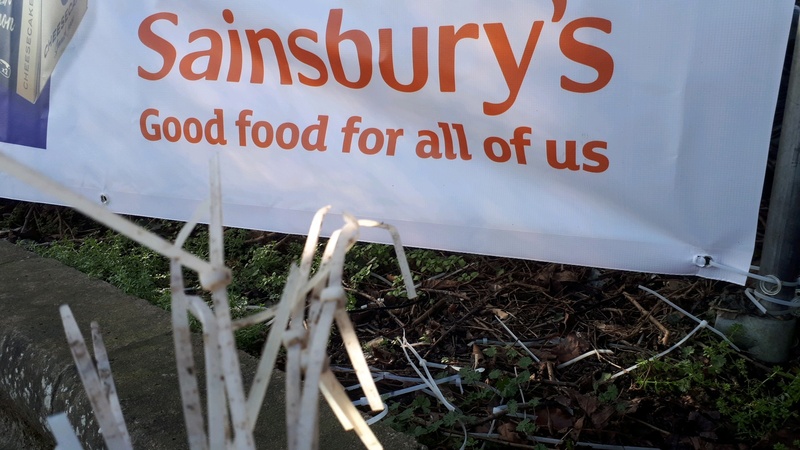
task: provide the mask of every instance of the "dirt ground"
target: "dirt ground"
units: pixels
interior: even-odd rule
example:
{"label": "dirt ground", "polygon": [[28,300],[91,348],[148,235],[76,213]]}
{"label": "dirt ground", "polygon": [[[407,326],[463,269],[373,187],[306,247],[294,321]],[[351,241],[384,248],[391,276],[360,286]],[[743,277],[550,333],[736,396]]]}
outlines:
{"label": "dirt ground", "polygon": [[[740,296],[742,287],[696,278],[661,276],[493,258],[474,258],[465,270],[477,270],[481,275],[466,283],[456,281],[457,273],[422,283],[423,302],[415,304],[401,298],[386,297],[390,287],[375,283],[373,289],[356,293],[366,308],[352,313],[372,366],[396,375],[415,376],[399,343],[402,333],[424,360],[451,366],[437,372],[442,376],[459,373],[453,368],[484,369],[462,392],[451,383],[441,387],[446,397],[473,421],[468,430],[492,435],[484,441],[501,443],[500,447],[536,448],[530,436],[569,441],[558,448],[568,448],[578,442],[672,449],[722,449],[794,447],[794,440],[800,438],[800,421],[793,415],[767,435],[746,436],[719,406],[760,407],[745,399],[718,406],[718,396],[734,395],[755,379],[773,383],[773,369],[743,354],[722,349],[728,345],[707,330],[698,333],[656,365],[647,365],[608,381],[608,377],[668,349],[694,329],[698,324],[639,286],[655,290],[696,317],[713,322],[719,301]],[[433,448],[459,448],[460,425],[430,426],[449,412],[432,397],[410,394],[397,398],[397,410],[412,409],[415,415],[403,424]],[[537,426],[520,433],[521,418],[492,409],[512,401]],[[387,392],[408,385],[387,379],[380,388]],[[782,370],[797,374],[797,354]],[[340,347],[331,364],[346,363],[346,356]],[[572,359],[592,351],[589,357],[566,366]],[[538,362],[517,344],[517,340],[524,342]],[[355,384],[344,369],[341,374],[345,383]],[[769,389],[752,393],[766,396]]]}

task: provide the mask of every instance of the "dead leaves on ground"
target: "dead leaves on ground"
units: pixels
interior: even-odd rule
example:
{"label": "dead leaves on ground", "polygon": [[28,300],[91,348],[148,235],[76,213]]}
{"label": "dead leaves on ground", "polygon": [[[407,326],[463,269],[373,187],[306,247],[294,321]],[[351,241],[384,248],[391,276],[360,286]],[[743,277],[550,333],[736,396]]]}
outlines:
{"label": "dead leaves on ground", "polygon": [[[610,383],[604,381],[609,375],[666,349],[693,328],[694,323],[638,289],[638,285],[649,286],[698,316],[708,310],[708,302],[724,289],[718,283],[690,278],[665,278],[644,274],[480,257],[470,263],[480,276],[465,284],[446,277],[420,281],[426,299],[413,307],[390,310],[397,320],[391,320],[380,310],[373,319],[359,328],[364,341],[374,336],[400,336],[403,331],[427,360],[483,370],[480,382],[494,388],[501,380],[519,383],[517,398],[488,397],[483,404],[468,406],[464,414],[477,418],[492,418],[492,408],[512,400],[533,405],[523,412],[536,427],[538,435],[559,439],[565,436],[591,442],[663,447],[686,441],[675,448],[714,448],[723,448],[731,437],[718,432],[718,418],[713,414],[696,412],[700,405],[687,406],[637,389],[629,375]],[[411,375],[408,365],[397,346],[380,346],[371,349],[373,364],[384,370]],[[518,444],[525,442],[525,434],[516,429],[520,417],[501,416],[494,420],[494,431],[506,442]],[[498,318],[542,361],[535,363],[512,337],[497,323]],[[613,354],[595,354],[564,368],[560,366],[592,350],[613,350]],[[452,387],[443,388],[456,405],[469,396]],[[493,371],[502,375],[494,380],[489,375]],[[523,368],[528,379],[518,379]],[[488,432],[488,422],[477,428]],[[713,406],[705,405],[705,411],[713,411]]]}

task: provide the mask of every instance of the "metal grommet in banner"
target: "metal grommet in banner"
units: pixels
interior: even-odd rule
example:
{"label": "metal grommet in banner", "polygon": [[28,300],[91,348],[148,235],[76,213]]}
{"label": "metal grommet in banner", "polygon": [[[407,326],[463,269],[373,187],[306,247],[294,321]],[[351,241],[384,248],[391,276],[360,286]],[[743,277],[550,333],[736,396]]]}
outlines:
{"label": "metal grommet in banner", "polygon": [[[773,275],[766,275],[767,278],[774,280],[770,283],[763,280],[759,280],[759,288],[764,294],[772,296],[777,295],[781,291],[783,286],[781,280],[777,276]],[[771,288],[767,286],[771,284]]]}
{"label": "metal grommet in banner", "polygon": [[699,267],[704,268],[709,266],[712,258],[710,256],[704,255],[699,255],[695,256],[693,261],[695,265]]}
{"label": "metal grommet in banner", "polygon": [[100,194],[100,200],[103,205],[107,205],[109,202],[109,201],[108,197],[104,194]]}

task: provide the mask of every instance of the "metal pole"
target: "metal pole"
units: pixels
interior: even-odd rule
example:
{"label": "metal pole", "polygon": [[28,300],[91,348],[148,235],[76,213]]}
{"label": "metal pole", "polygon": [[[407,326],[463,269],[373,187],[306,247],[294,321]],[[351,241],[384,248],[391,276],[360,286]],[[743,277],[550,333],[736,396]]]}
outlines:
{"label": "metal pole", "polygon": [[[760,273],[766,276],[773,275],[785,282],[793,282],[800,272],[800,25],[795,33],[795,44],[793,52],[779,143],[760,267]],[[786,311],[786,307],[769,302],[761,301],[768,312],[766,316],[728,311],[718,311],[715,327],[724,332],[732,332],[735,325],[742,328],[733,339],[755,357],[765,362],[776,363],[784,362],[788,359],[797,329],[797,319]],[[758,288],[760,292],[784,300],[791,300],[795,294],[795,286],[784,286],[776,293],[772,284],[759,282]],[[793,28],[798,16],[798,7],[795,6]]]}
{"label": "metal pole", "polygon": [[[794,281],[800,273],[800,27],[798,27],[793,54],[781,133],[778,150],[760,267],[760,274],[765,275],[774,275],[784,281]],[[792,300],[795,295],[795,286],[784,286],[774,297],[784,300]],[[773,312],[783,312],[787,307],[768,302],[763,302],[766,309]],[[763,293],[769,294],[769,288],[774,287],[768,284],[759,283],[759,290]]]}

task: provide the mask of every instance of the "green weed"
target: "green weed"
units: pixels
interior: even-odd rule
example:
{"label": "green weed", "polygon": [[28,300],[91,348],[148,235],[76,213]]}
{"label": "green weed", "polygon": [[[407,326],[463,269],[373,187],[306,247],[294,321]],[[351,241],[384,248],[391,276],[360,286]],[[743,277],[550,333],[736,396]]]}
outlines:
{"label": "green weed", "polygon": [[689,346],[681,349],[681,358],[677,360],[665,359],[644,363],[645,367],[635,372],[638,387],[661,394],[675,393],[714,399],[718,411],[729,419],[734,426],[738,437],[749,440],[758,440],[781,429],[789,420],[798,418],[797,407],[800,403],[800,376],[784,372],[777,367],[765,375],[758,376],[745,359],[738,355],[724,341],[709,345],[702,345],[699,354],[696,347]]}

